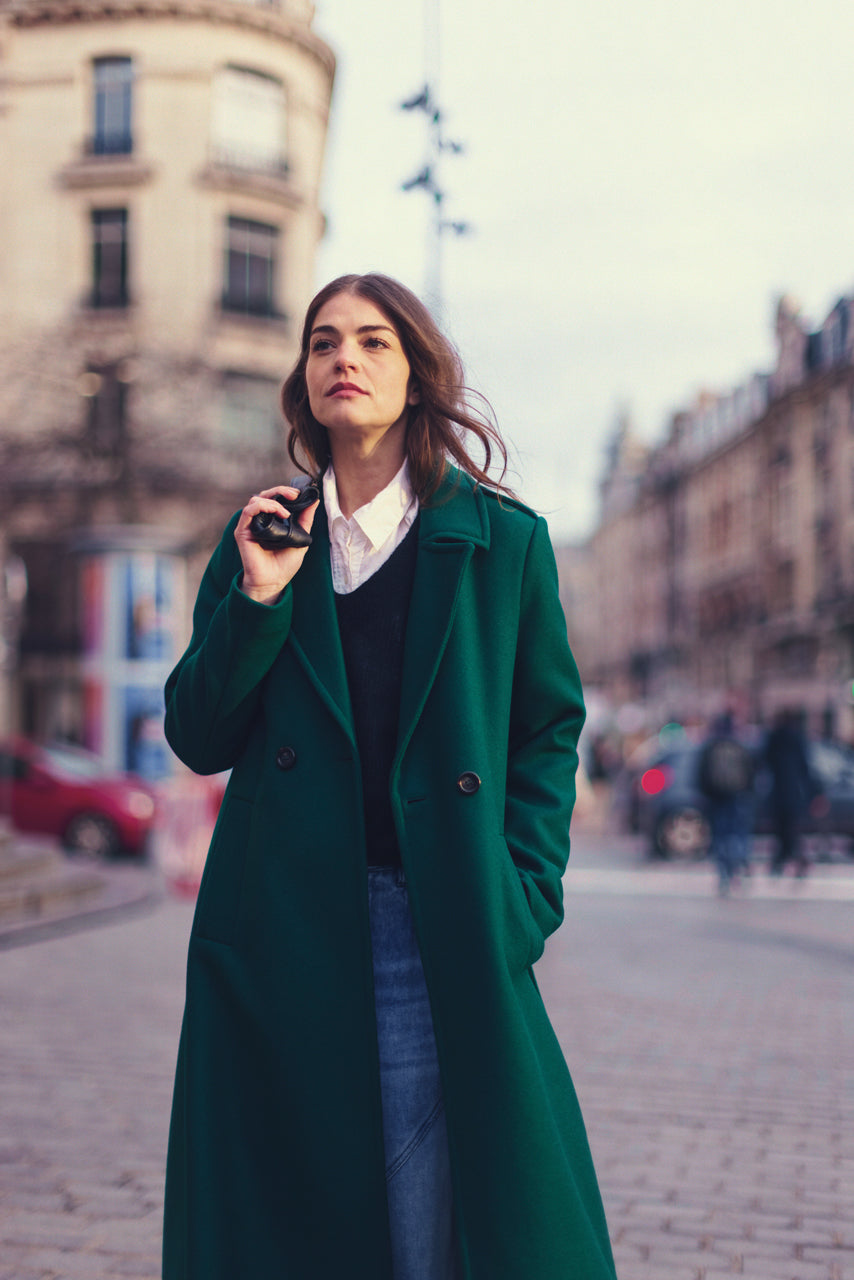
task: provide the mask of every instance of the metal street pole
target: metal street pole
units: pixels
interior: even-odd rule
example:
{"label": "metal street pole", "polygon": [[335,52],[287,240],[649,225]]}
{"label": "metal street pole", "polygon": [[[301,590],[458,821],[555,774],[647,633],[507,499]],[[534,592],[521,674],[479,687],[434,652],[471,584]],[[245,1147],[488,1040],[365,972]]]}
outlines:
{"label": "metal street pole", "polygon": [[445,137],[439,95],[441,37],[440,28],[440,0],[424,0],[424,40],[425,80],[423,88],[416,95],[400,104],[402,110],[423,112],[427,123],[426,155],[423,166],[419,172],[401,185],[403,190],[423,189],[431,200],[425,257],[425,300],[437,317],[442,314],[442,243],[444,234],[449,231],[457,235],[465,234],[471,229],[467,223],[447,219],[444,209],[446,194],[440,178],[440,163],[444,153],[459,154],[464,150],[462,145]]}

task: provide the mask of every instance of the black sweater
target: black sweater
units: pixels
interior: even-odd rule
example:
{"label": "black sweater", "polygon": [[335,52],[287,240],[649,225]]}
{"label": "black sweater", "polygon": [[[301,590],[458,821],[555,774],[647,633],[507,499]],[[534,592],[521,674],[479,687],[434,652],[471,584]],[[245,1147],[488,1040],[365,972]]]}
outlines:
{"label": "black sweater", "polygon": [[417,518],[400,545],[378,570],[350,594],[336,594],[335,599],[362,771],[368,865],[375,866],[399,866],[401,861],[394,828],[389,793],[389,776],[396,746],[402,678],[403,645],[417,552]]}

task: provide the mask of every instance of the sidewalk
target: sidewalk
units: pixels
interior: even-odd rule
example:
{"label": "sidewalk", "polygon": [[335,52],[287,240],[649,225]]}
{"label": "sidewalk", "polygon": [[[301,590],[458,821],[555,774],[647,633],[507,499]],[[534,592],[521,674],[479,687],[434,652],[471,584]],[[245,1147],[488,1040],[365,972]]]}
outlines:
{"label": "sidewalk", "polygon": [[[598,893],[708,898],[718,893],[718,877],[713,867],[707,862],[685,865],[655,863],[634,867],[594,867],[574,866],[572,859],[563,883],[566,893]],[[815,865],[806,877],[799,879],[790,874],[780,877],[770,877],[762,866],[754,864],[751,874],[731,890],[730,898],[769,901],[854,901],[854,867]]]}

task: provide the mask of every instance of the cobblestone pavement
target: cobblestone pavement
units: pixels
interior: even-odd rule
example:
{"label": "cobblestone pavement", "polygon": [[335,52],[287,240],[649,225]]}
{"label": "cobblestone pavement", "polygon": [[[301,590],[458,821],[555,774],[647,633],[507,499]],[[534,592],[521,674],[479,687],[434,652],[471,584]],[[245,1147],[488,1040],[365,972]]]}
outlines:
{"label": "cobblestone pavement", "polygon": [[617,860],[606,842],[581,841],[567,877],[567,921],[548,947],[537,976],[578,1088],[603,1191],[620,1280],[711,1280],[739,1274],[757,1280],[854,1280],[854,868],[818,866],[808,881],[771,881],[759,867],[741,895],[719,900],[710,868],[628,864],[625,851],[640,848],[624,841]]}
{"label": "cobblestone pavement", "polygon": [[[854,868],[821,868],[806,885],[770,885],[760,872],[744,894],[719,901],[706,868],[644,866],[633,843],[603,835],[579,836],[567,880],[567,920],[538,967],[538,977],[578,1088],[603,1189],[621,1280],[712,1280],[737,1274],[757,1280],[854,1280]],[[0,1007],[3,1011],[3,1051],[0,1059],[0,1280],[154,1280],[158,1275],[163,1166],[191,906],[169,899],[150,913],[0,952]]]}

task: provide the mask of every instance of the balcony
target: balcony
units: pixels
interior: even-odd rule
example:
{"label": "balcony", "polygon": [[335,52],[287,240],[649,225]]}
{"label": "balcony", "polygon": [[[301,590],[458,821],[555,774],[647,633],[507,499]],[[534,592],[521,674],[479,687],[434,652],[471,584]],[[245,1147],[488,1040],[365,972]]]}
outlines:
{"label": "balcony", "polygon": [[110,187],[124,187],[142,184],[152,177],[155,168],[132,153],[132,140],[129,135],[114,135],[108,137],[92,136],[85,139],[82,155],[62,168],[57,175],[59,185],[69,189],[80,189]]}
{"label": "balcony", "polygon": [[[290,166],[284,154],[253,152],[249,150],[217,143],[210,146],[209,163],[212,167],[228,169],[244,174],[269,177],[281,181],[288,181],[290,174]],[[242,0],[246,3],[250,3],[254,0]]]}
{"label": "balcony", "polygon": [[303,203],[304,198],[295,187],[289,162],[284,155],[265,155],[214,144],[210,149],[207,164],[199,175],[199,181],[206,188],[227,193],[248,194],[268,199],[277,205],[295,209]]}

